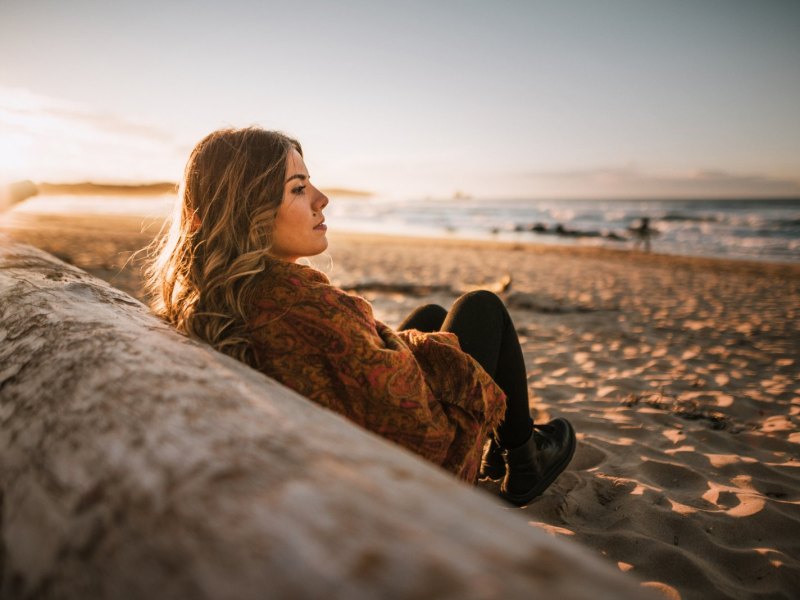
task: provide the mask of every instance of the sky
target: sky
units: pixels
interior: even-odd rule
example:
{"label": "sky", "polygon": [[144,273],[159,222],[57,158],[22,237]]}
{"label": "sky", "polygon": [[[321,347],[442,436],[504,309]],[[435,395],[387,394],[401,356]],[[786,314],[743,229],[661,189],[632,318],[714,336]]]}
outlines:
{"label": "sky", "polygon": [[396,198],[447,197],[459,192],[481,197],[582,198],[763,197],[800,196],[800,0],[553,0],[325,1],[190,1],[0,0],[0,181],[177,181],[192,145],[213,129],[255,125],[283,131],[301,140],[311,176],[319,186],[361,189]]}

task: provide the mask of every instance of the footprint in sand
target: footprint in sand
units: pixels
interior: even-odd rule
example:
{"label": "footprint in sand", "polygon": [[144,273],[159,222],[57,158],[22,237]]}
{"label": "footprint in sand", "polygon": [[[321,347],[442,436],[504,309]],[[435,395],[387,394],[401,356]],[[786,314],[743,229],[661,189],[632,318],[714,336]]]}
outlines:
{"label": "footprint in sand", "polygon": [[650,482],[664,489],[676,490],[679,489],[691,489],[701,491],[706,489],[707,479],[694,471],[681,465],[671,463],[652,460],[645,460],[641,463],[640,471]]}
{"label": "footprint in sand", "polygon": [[582,440],[578,445],[576,449],[575,454],[569,466],[569,470],[577,471],[588,470],[598,466],[604,462],[607,457],[607,453],[601,449]]}

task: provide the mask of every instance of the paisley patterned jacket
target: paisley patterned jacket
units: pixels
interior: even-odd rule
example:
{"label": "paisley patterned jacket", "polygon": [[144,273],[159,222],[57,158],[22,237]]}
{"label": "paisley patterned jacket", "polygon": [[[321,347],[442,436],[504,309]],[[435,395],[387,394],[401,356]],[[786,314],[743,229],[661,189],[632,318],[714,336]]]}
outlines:
{"label": "paisley patterned jacket", "polygon": [[357,424],[412,451],[473,484],[477,479],[482,447],[488,435],[503,419],[506,395],[472,357],[461,351],[456,336],[446,332],[424,333],[414,330],[396,332],[373,317],[372,307],[367,301],[331,285],[324,274],[312,268],[287,262],[272,264],[259,283],[250,321],[255,352],[263,372],[315,402],[345,416]]}

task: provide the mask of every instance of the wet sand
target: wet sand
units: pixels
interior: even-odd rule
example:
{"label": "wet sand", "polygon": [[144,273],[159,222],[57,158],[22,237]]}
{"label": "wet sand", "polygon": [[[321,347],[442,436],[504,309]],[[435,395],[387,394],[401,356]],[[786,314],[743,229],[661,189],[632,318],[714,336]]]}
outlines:
{"label": "wet sand", "polygon": [[[593,549],[617,567],[673,598],[793,598],[800,587],[800,314],[800,265],[757,263],[679,257],[599,249],[411,239],[331,233],[328,255],[314,260],[337,284],[357,291],[372,302],[378,318],[394,326],[418,304],[435,302],[448,307],[460,293],[483,286],[501,292],[517,325],[527,364],[532,413],[539,422],[560,415],[570,419],[579,433],[579,446],[572,465],[543,496],[521,510],[530,524]],[[134,217],[47,216],[12,212],[0,218],[0,232],[43,248],[142,299],[139,258],[132,254],[149,243],[161,223]],[[481,483],[490,492],[496,484]]]}

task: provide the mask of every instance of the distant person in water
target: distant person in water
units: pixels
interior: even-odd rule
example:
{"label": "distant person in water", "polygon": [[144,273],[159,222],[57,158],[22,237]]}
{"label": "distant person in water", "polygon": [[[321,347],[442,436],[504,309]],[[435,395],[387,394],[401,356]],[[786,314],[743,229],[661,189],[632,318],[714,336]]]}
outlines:
{"label": "distant person in water", "polygon": [[511,503],[522,506],[543,492],[569,464],[577,443],[571,423],[560,418],[535,426],[530,417],[525,363],[513,323],[501,299],[487,291],[472,292],[457,299],[449,312],[436,304],[419,307],[395,330],[374,318],[370,303],[331,285],[326,275],[296,260],[322,253],[328,247],[324,212],[329,200],[311,181],[299,142],[278,132],[250,128],[215,131],[199,142],[189,157],[170,229],[150,267],[149,289],[155,311],[182,332],[199,339],[278,380],[313,401],[447,469],[472,484],[479,478],[502,479],[500,495]]}
{"label": "distant person in water", "polygon": [[651,252],[651,238],[659,234],[658,230],[651,227],[649,217],[643,217],[638,226],[629,228],[634,237],[634,250],[638,250],[643,243],[645,252]]}

